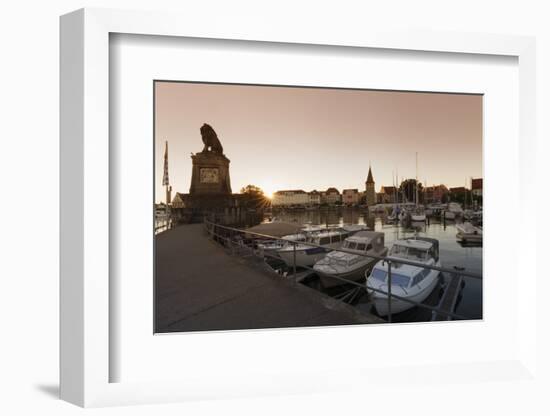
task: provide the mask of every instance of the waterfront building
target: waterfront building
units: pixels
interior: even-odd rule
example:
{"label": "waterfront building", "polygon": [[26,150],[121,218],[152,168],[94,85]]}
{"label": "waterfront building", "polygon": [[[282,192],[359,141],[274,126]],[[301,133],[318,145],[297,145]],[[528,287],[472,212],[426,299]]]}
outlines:
{"label": "waterfront building", "polygon": [[445,202],[446,198],[449,193],[448,189],[445,185],[441,184],[441,185],[427,187],[423,189],[424,197],[424,202],[428,204],[435,203],[440,203]]}
{"label": "waterfront building", "polygon": [[462,186],[460,187],[453,187],[449,189],[450,202],[451,201],[458,202],[462,204],[466,203],[469,197],[466,195],[470,192],[469,191],[466,187]]}
{"label": "waterfront building", "polygon": [[365,185],[366,200],[367,206],[374,206],[376,203],[376,197],[375,184],[370,165],[369,167],[368,176]]}
{"label": "waterfront building", "polygon": [[466,191],[467,193],[467,188],[466,188],[462,186],[460,187],[453,187],[449,189],[451,195],[455,195],[459,194],[464,195]]}
{"label": "waterfront building", "polygon": [[358,189],[344,189],[342,193],[342,202],[344,205],[351,206],[355,206],[359,204],[359,199],[360,197]]}
{"label": "waterfront building", "polygon": [[178,192],[177,191],[173,199],[172,200],[172,208],[176,209],[185,208],[186,206],[185,201],[186,197],[182,194]]}
{"label": "waterfront building", "polygon": [[377,202],[383,204],[392,203],[396,203],[398,198],[398,192],[396,187],[394,186],[381,186],[380,191],[377,195]]}
{"label": "waterfront building", "polygon": [[280,190],[273,194],[272,202],[272,206],[275,207],[305,206],[305,205],[309,204],[310,198],[309,194],[302,190]]}
{"label": "waterfront building", "polygon": [[482,177],[477,179],[472,179],[471,183],[472,191],[473,196],[477,197],[481,197],[483,193],[483,181]]}
{"label": "waterfront building", "polygon": [[316,206],[321,204],[321,194],[319,191],[315,190],[312,191],[308,193],[309,199],[309,205],[312,206]]}
{"label": "waterfront building", "polygon": [[324,198],[325,203],[329,205],[336,205],[341,204],[342,201],[340,192],[335,188],[333,187],[329,187],[325,193]]}

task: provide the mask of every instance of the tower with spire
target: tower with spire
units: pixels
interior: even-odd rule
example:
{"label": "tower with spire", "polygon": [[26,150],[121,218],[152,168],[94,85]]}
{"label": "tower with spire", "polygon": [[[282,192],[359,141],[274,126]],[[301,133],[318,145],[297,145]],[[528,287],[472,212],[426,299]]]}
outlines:
{"label": "tower with spire", "polygon": [[367,179],[365,183],[365,193],[367,206],[374,206],[376,203],[376,198],[375,185],[370,164],[369,163],[369,168],[368,175]]}

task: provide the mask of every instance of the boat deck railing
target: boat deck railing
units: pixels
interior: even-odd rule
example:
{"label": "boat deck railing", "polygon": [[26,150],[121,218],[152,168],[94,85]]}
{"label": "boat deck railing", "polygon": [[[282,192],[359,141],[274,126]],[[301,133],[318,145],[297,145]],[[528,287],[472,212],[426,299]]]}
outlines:
{"label": "boat deck railing", "polygon": [[[458,293],[451,294],[450,298],[454,299],[454,302],[440,302],[438,306],[432,306],[403,297],[392,293],[392,268],[396,264],[403,264],[450,274],[453,282],[459,276],[461,281],[465,277],[481,280],[482,275],[459,268],[449,268],[425,264],[409,260],[363,253],[342,248],[330,248],[330,250],[353,254],[377,260],[384,260],[387,264],[387,290],[380,289],[368,285],[368,280],[363,283],[351,280],[335,275],[321,272],[310,267],[301,267],[320,276],[324,276],[339,280],[343,284],[347,284],[386,295],[388,299],[388,313],[387,318],[388,322],[392,322],[392,298],[418,307],[430,310],[433,316],[445,316],[448,320],[453,319],[462,320],[471,319],[454,312]],[[205,219],[204,224],[206,232],[211,239],[220,243],[233,254],[259,255],[256,245],[259,239],[274,240],[281,241],[288,245],[292,245],[294,249],[290,278],[297,281],[298,276],[296,258],[296,245],[304,245],[321,248],[326,247],[310,242],[286,240],[282,238],[223,225]],[[265,252],[261,256],[267,257],[280,258]],[[456,285],[448,284],[454,288]],[[452,290],[459,290],[458,287]]]}

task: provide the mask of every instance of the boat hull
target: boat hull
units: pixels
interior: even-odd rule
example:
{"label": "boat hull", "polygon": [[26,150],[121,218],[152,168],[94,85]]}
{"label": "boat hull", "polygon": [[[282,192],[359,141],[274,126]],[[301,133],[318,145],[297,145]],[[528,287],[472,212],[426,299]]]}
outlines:
{"label": "boat hull", "polygon": [[[406,298],[419,303],[424,301],[432,292],[438,283],[439,271],[434,270],[425,278],[426,284],[422,289],[413,294],[407,295],[397,289],[395,294],[401,297]],[[371,297],[377,313],[381,316],[388,316],[388,300],[386,294],[371,291]],[[391,310],[392,314],[403,312],[416,306],[411,303],[398,299],[392,297],[391,304]]]}
{"label": "boat hull", "polygon": [[456,234],[456,238],[458,242],[467,243],[478,243],[482,242],[482,238],[483,239],[481,234],[477,234],[463,233],[460,232]]}
{"label": "boat hull", "polygon": [[[311,267],[318,261],[325,257],[327,253],[331,251],[331,248],[312,247],[305,249],[296,249],[296,267]],[[294,250],[279,250],[278,253],[279,257],[285,262],[288,267],[294,267]]]}
{"label": "boat hull", "polygon": [[411,215],[411,220],[414,222],[425,222],[426,220],[426,215],[413,215],[415,214]]}
{"label": "boat hull", "polygon": [[[351,281],[359,281],[364,278],[365,274],[369,272],[378,260],[377,259],[373,259],[369,261],[361,264],[356,268],[348,272],[344,273],[330,273],[338,278],[345,279]],[[321,283],[324,288],[328,288],[335,287],[341,285],[346,284],[346,282],[342,280],[332,277],[326,274],[320,274],[323,272],[320,272],[319,275]],[[320,271],[315,269],[318,273]]]}

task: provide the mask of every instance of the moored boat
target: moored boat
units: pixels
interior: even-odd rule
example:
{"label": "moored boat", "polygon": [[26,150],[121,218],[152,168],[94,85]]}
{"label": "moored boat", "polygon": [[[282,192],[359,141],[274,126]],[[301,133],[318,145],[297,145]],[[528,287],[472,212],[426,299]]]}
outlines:
{"label": "moored boat", "polygon": [[[387,259],[392,260],[391,273],[391,293],[398,296],[416,302],[423,302],[435,288],[438,282],[439,271],[422,266],[441,266],[439,259],[439,243],[436,239],[420,237],[398,240],[394,243]],[[367,279],[367,288],[378,314],[382,316],[388,315],[388,260],[381,260],[375,265]],[[400,299],[391,298],[391,314],[402,312],[415,306],[414,304]],[[414,262],[420,265],[411,265],[399,263],[400,259]]]}
{"label": "moored boat", "polygon": [[290,241],[299,242],[305,242],[307,237],[305,233],[297,233],[299,234],[294,234],[283,236],[282,239],[262,240],[257,243],[258,254],[267,257],[278,257],[277,251],[286,246]]}
{"label": "moored boat", "polygon": [[459,203],[454,202],[450,202],[447,207],[444,211],[443,214],[446,220],[447,219],[456,219],[462,217],[463,213],[464,213]]}
{"label": "moored boat", "polygon": [[425,222],[426,220],[426,214],[424,208],[425,207],[418,205],[411,213],[411,221],[416,222]]}
{"label": "moored boat", "polygon": [[369,227],[367,225],[361,224],[350,224],[348,225],[344,225],[340,228],[345,231],[349,233],[352,235],[359,232],[364,231],[368,231]]}
{"label": "moored boat", "polygon": [[335,229],[328,229],[309,235],[304,243],[289,243],[277,251],[280,258],[290,267],[296,266],[297,267],[310,267],[312,266],[334,248],[340,247],[343,243],[345,239],[355,233],[339,228]]}
{"label": "moored boat", "polygon": [[469,222],[465,222],[460,224],[455,224],[458,231],[456,235],[457,241],[464,243],[481,243],[483,238],[483,231],[481,227],[477,227]]}
{"label": "moored boat", "polygon": [[386,255],[388,250],[384,245],[384,233],[380,232],[366,231],[361,231],[347,238],[346,238],[341,249],[347,251],[333,251],[329,253],[323,258],[315,263],[313,268],[319,274],[323,287],[328,288],[344,284],[348,281],[357,281],[363,279],[366,273],[378,261],[376,258],[365,256],[369,254],[381,257]]}

